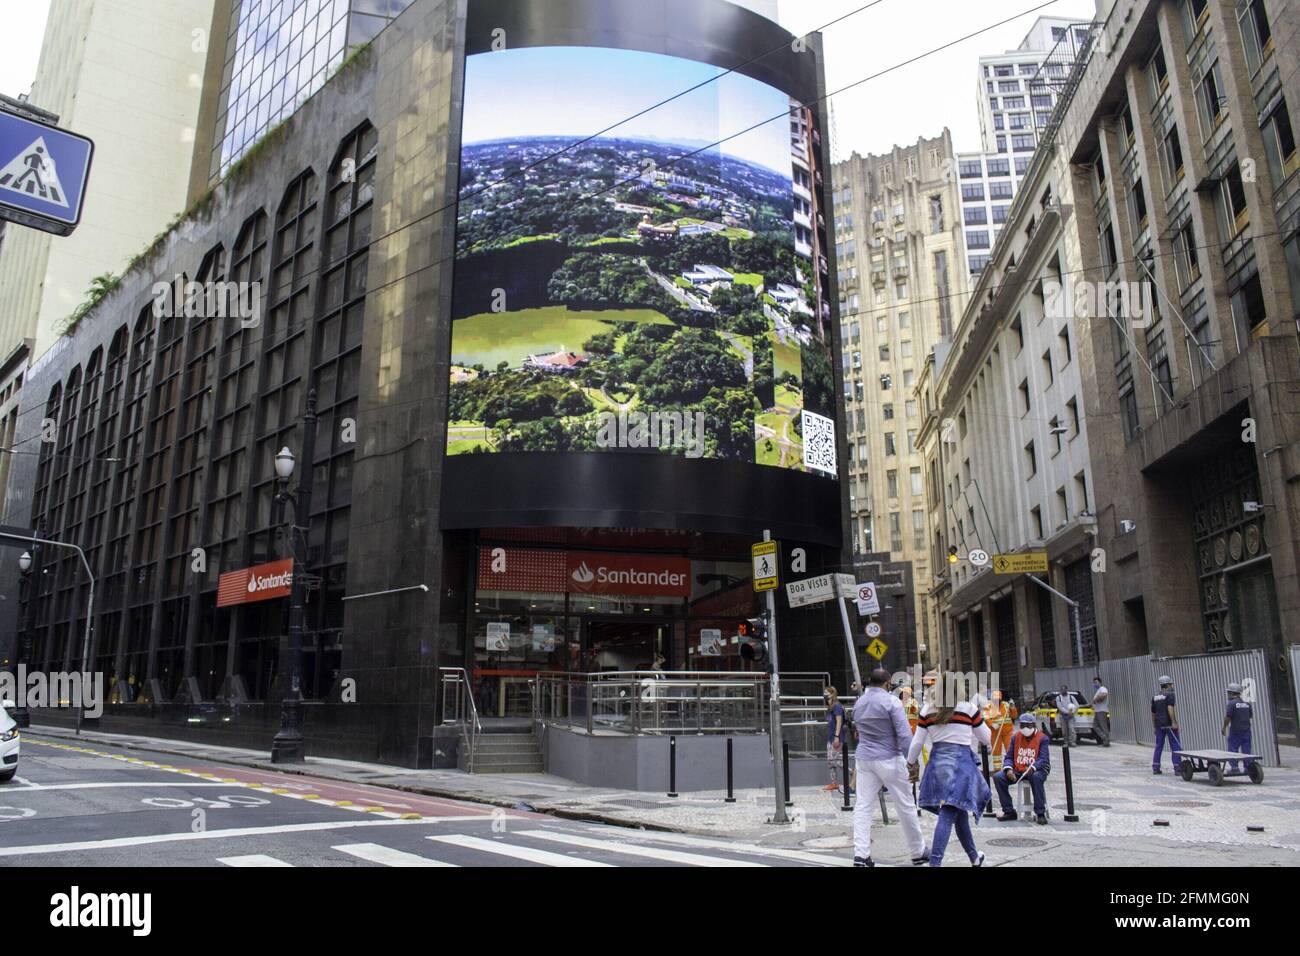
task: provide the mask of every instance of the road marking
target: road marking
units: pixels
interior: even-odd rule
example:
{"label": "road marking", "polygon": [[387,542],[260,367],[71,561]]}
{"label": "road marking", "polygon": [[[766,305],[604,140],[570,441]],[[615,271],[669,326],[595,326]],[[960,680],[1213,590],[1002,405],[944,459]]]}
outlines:
{"label": "road marking", "polygon": [[0,846],[0,857],[57,854],[201,840],[236,838],[364,827],[416,825],[428,822],[440,822],[437,818],[415,821],[393,820],[379,820],[368,818],[354,820],[226,829],[113,838],[96,841],[86,841],[24,846]]}
{"label": "road marking", "polygon": [[206,788],[224,788],[229,789],[230,785],[224,783],[168,782],[159,782],[95,782],[47,785],[33,784],[27,789],[44,791],[115,788],[185,788],[189,789]]}
{"label": "road marking", "polygon": [[546,851],[512,845],[472,836],[455,834],[451,835],[429,836],[430,840],[482,851],[549,866],[562,867],[611,867],[613,864],[582,858],[577,858]]}
{"label": "road marking", "polygon": [[453,867],[457,865],[382,846],[374,843],[359,843],[334,846],[332,849],[370,862],[392,867]]}
{"label": "road marking", "polygon": [[750,855],[770,856],[804,862],[815,863],[825,866],[841,866],[848,867],[852,865],[851,859],[812,852],[748,844],[666,832],[656,832],[637,835],[648,841],[662,842],[691,847],[719,849]]}
{"label": "road marking", "polygon": [[291,867],[291,864],[270,856],[261,854],[218,858],[216,862],[232,867]]}
{"label": "road marking", "polygon": [[576,846],[686,865],[711,866],[765,867],[769,864],[716,856],[698,854],[631,844],[617,840],[601,840],[569,834],[535,830],[515,831],[517,836],[523,836]]}

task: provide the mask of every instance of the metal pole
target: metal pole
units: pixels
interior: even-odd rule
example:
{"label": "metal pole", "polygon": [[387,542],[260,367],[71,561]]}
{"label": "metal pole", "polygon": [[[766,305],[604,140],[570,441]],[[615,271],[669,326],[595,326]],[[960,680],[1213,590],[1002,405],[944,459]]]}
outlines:
{"label": "metal pole", "polygon": [[840,811],[848,812],[853,809],[850,799],[850,774],[848,750],[848,746],[847,742],[842,742],[841,747],[842,759],[843,781],[842,789],[843,795],[843,804]]}
{"label": "metal pole", "polygon": [[1067,805],[1067,810],[1064,820],[1068,822],[1078,822],[1079,818],[1075,811],[1072,782],[1068,735],[1063,735],[1063,746],[1062,757],[1064,770]]}
{"label": "metal pole", "polygon": [[726,763],[727,785],[727,796],[724,801],[728,803],[736,803],[736,798],[734,797],[733,754],[733,740],[729,736],[726,740]]}
{"label": "metal pole", "polygon": [[1028,573],[1027,578],[1063,601],[1071,608],[1075,635],[1077,662],[1080,666],[1084,664],[1079,613],[1079,604],[1075,601],[1034,575]]}
{"label": "metal pole", "polygon": [[846,599],[843,593],[837,573],[833,578],[837,605],[839,609],[846,646],[855,682],[860,694],[865,690],[862,684],[859,667],[847,612]]}
{"label": "metal pole", "polygon": [[[20,670],[25,672],[25,667],[30,664],[30,659],[32,646],[30,631],[31,599],[31,568],[20,574],[20,601],[22,609],[15,674]],[[30,727],[30,716],[26,703],[25,676],[20,679],[23,691],[18,701],[19,705],[12,714],[17,726],[24,729]]]}
{"label": "metal pole", "polygon": [[[990,773],[989,750],[987,746],[981,744],[980,748],[982,771],[986,786],[989,786],[990,780]],[[990,790],[990,796],[986,804],[985,813],[988,814],[992,812],[991,788]]]}
{"label": "metal pole", "polygon": [[676,788],[676,764],[677,740],[675,735],[670,735],[670,765],[669,769],[670,773],[670,784],[667,796],[671,798],[679,797]]}
{"label": "metal pole", "polygon": [[789,752],[788,743],[783,741],[782,744],[782,760],[784,772],[784,793],[785,799],[784,803],[785,807],[792,807],[793,803],[791,799],[790,788],[789,759]]}
{"label": "metal pole", "polygon": [[[770,694],[770,734],[774,774],[775,811],[771,823],[783,824],[788,822],[782,797],[785,787],[784,769],[781,757],[783,746],[779,684],[778,640],[774,591],[768,590],[766,596],[769,652],[771,657]],[[764,530],[764,541],[771,541],[771,535],[769,530]]]}
{"label": "metal pole", "polygon": [[310,531],[311,494],[314,459],[316,392],[314,388],[308,393],[303,422],[303,439],[298,488],[293,495],[294,517],[290,532],[290,546],[293,564],[291,584],[288,642],[290,685],[281,700],[281,725],[273,741],[271,758],[273,763],[303,763],[305,759],[305,746],[301,728],[301,695],[302,645],[305,612],[306,548],[299,548],[300,543],[305,544]]}

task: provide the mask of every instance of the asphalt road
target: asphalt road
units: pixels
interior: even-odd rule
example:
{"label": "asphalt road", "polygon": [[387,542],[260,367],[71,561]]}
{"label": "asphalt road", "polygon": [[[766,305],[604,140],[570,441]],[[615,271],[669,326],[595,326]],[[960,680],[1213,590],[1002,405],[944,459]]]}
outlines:
{"label": "asphalt road", "polygon": [[371,786],[265,771],[100,744],[85,744],[26,733],[18,777],[0,787],[0,867],[27,866],[157,867],[478,866],[568,867],[707,866],[841,866],[850,862],[843,856],[596,824]]}

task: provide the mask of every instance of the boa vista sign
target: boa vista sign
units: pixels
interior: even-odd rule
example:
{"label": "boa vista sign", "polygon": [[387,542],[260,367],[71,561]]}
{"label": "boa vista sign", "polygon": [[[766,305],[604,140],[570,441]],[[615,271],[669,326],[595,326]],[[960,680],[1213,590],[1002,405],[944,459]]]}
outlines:
{"label": "boa vista sign", "polygon": [[293,559],[285,559],[221,574],[219,578],[216,606],[222,607],[290,596],[293,570]]}
{"label": "boa vista sign", "polygon": [[687,597],[691,592],[691,564],[688,558],[676,555],[632,554],[484,547],[480,551],[478,587],[484,590],[551,592],[644,596]]}

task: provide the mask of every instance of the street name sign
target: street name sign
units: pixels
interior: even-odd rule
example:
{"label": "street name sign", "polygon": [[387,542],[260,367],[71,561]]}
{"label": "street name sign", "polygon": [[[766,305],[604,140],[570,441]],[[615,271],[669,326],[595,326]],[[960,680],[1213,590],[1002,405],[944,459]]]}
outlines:
{"label": "street name sign", "polygon": [[800,580],[787,583],[786,588],[790,606],[797,607],[820,603],[836,598],[836,577],[845,596],[851,593],[855,583],[851,575],[841,574],[823,574]]}
{"label": "street name sign", "polygon": [[993,559],[993,569],[996,574],[1043,573],[1048,572],[1048,561],[1047,552],[1028,552],[1016,554],[994,554]]}
{"label": "street name sign", "polygon": [[25,118],[0,108],[0,218],[58,235],[70,235],[80,222],[94,145],[89,138]]}
{"label": "street name sign", "polygon": [[753,587],[756,592],[774,590],[778,585],[778,577],[775,541],[765,541],[753,544],[751,548],[753,568]]}

